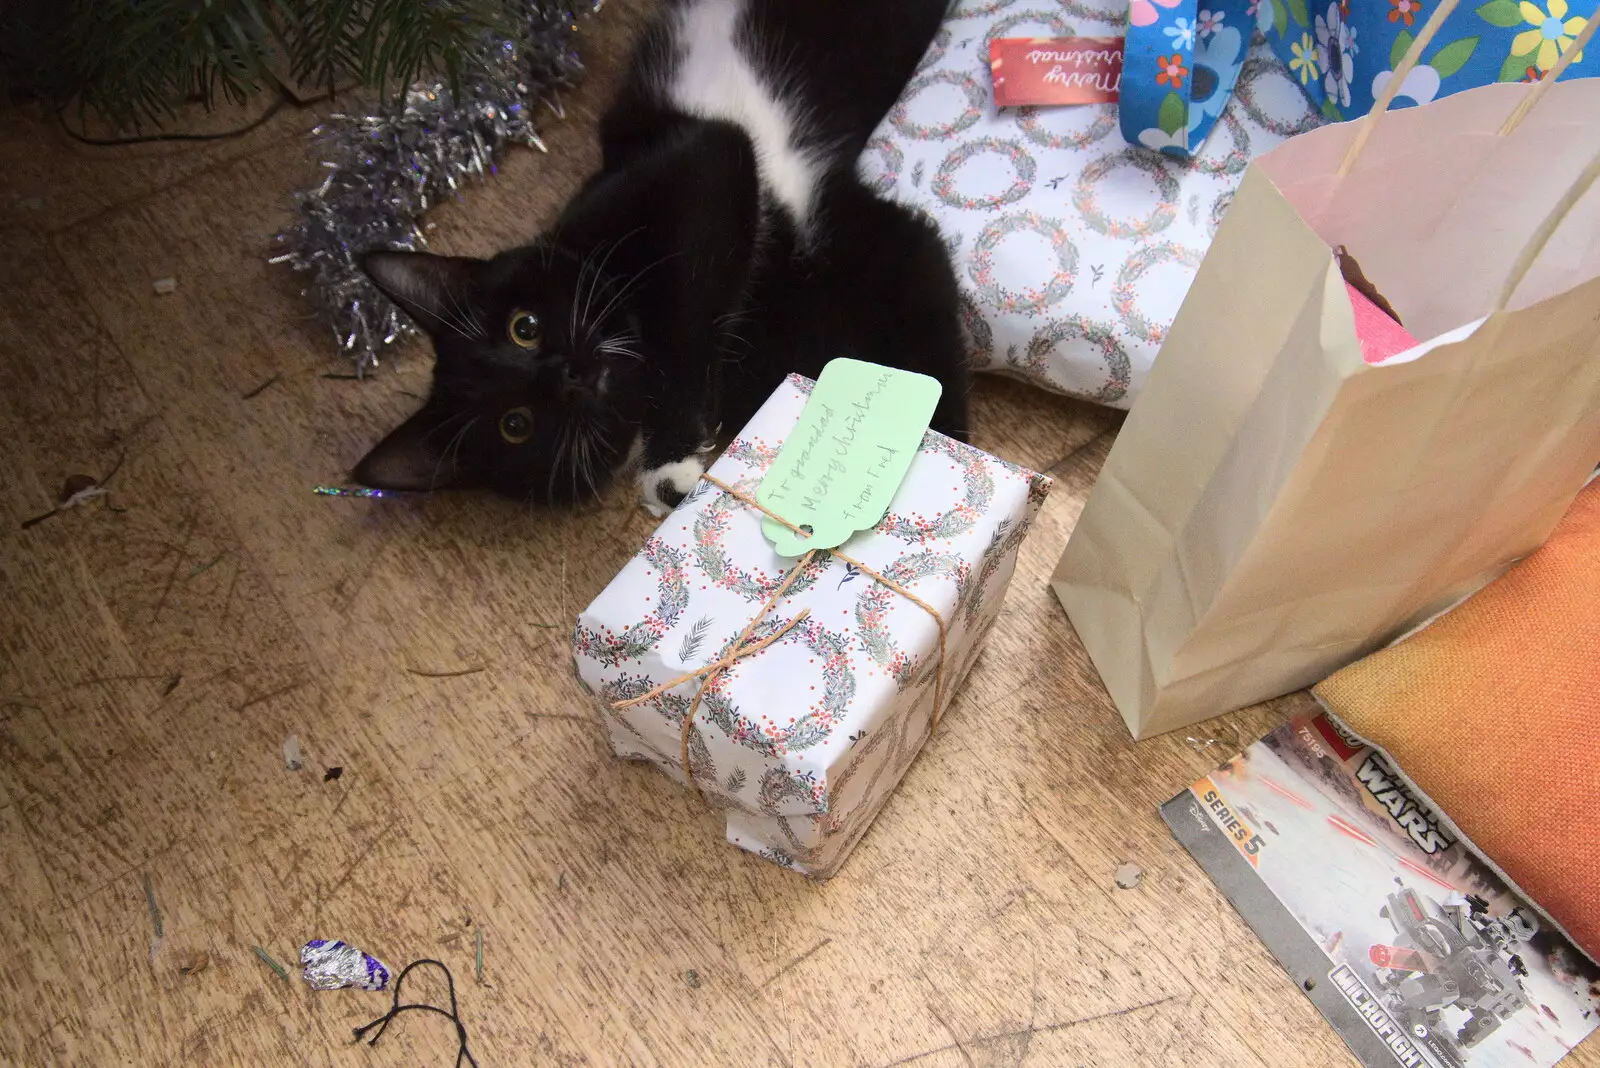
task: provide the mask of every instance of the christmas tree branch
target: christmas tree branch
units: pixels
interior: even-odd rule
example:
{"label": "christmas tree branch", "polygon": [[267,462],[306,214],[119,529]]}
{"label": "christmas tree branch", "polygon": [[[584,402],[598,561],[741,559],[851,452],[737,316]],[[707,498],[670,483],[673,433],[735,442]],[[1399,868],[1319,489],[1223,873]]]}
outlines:
{"label": "christmas tree branch", "polygon": [[55,9],[28,2],[0,14],[0,32],[9,83],[21,79],[45,82],[28,87],[60,106],[72,100],[81,113],[94,112],[116,126],[136,128],[168,119],[183,105],[197,100],[210,109],[220,99],[239,104],[274,81],[274,69],[285,69],[297,81],[328,87],[351,83],[398,90],[428,72],[442,72],[453,86],[467,71],[484,62],[474,47],[490,32],[513,38],[520,6],[508,0],[136,0],[68,0]]}

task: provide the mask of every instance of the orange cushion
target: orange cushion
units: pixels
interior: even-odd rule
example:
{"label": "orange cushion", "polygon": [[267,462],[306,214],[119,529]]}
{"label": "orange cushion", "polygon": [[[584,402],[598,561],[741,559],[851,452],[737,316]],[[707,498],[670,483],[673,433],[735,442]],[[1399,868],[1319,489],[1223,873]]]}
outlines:
{"label": "orange cushion", "polygon": [[1552,916],[1591,957],[1600,958],[1600,480],[1583,491],[1544,547],[1424,630],[1333,675],[1313,692],[1356,733],[1386,751],[1463,834],[1532,900]]}

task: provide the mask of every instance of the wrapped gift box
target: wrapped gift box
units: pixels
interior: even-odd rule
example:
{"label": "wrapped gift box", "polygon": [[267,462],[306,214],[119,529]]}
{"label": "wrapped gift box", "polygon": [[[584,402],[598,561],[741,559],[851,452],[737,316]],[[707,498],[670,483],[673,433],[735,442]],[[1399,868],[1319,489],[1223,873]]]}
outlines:
{"label": "wrapped gift box", "polygon": [[[764,617],[754,636],[771,634],[808,609],[808,614],[769,647],[739,659],[705,685],[690,737],[689,760],[695,788],[726,814],[730,842],[814,877],[831,877],[858,841],[932,730],[936,690],[948,708],[998,613],[1020,543],[1051,483],[1050,479],[929,431],[882,522],[841,545],[838,551],[912,591],[944,620],[947,635],[940,683],[939,625],[923,607],[830,553],[818,553]],[[797,562],[778,556],[762,533],[760,512],[707,480],[700,483],[579,618],[573,639],[577,674],[596,697],[616,755],[651,762],[681,780],[681,723],[704,679],[693,678],[640,705],[616,706],[724,657]],[[793,375],[770,398],[710,470],[710,475],[751,498],[805,404],[812,381]]]}
{"label": "wrapped gift box", "polygon": [[[1250,160],[1321,121],[1296,79],[1265,43],[1249,46],[1255,26],[1225,26],[1197,42],[1201,52],[1229,49],[1220,62],[1249,47],[1237,86],[1198,157],[1184,162],[1126,142],[1119,130],[1117,103],[996,109],[988,64],[990,40],[1017,37],[1121,37],[1127,26],[1129,0],[1080,0],[1030,5],[1018,0],[963,0],[953,8],[917,74],[874,136],[859,165],[864,178],[885,195],[928,211],[945,235],[959,282],[973,367],[1017,376],[1049,389],[1122,409],[1132,406]],[[1260,16],[1270,23],[1273,4],[1262,3]]]}

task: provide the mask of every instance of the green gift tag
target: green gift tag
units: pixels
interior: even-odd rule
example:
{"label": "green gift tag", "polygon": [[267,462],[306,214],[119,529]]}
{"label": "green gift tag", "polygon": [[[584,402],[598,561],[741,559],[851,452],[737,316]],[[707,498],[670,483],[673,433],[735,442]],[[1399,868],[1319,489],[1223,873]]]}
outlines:
{"label": "green gift tag", "polygon": [[758,503],[796,526],[810,528],[811,536],[799,535],[770,518],[763,518],[763,531],[780,556],[796,557],[811,549],[830,549],[845,543],[856,531],[871,529],[881,520],[920,446],[943,389],[932,377],[841,357],[827,364],[800,416],[756,493]]}

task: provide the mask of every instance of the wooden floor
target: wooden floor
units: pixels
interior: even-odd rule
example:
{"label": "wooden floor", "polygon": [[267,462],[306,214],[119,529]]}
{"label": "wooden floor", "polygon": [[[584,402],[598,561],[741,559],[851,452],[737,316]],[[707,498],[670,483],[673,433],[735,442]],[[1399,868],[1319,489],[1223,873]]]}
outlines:
{"label": "wooden floor", "polygon": [[[626,494],[578,515],[533,514],[491,499],[445,496],[419,503],[315,498],[412,405],[428,371],[418,350],[368,384],[322,377],[343,370],[284,268],[266,265],[270,239],[318,168],[303,138],[318,109],[285,113],[247,138],[201,146],[80,149],[28,112],[0,115],[0,849],[0,1065],[452,1065],[457,1042],[446,1020],[408,1015],[374,1049],[352,1048],[351,1028],[381,1014],[388,995],[316,991],[274,975],[252,946],[289,965],[307,938],[346,938],[396,965],[431,955],[448,963],[481,1065],[1341,1065],[1345,1049],[1158,820],[1156,805],[1285,716],[1293,700],[1211,722],[1193,733],[1222,742],[1198,753],[1179,736],[1131,744],[1045,583],[1120,422],[1112,413],[994,381],[979,390],[977,444],[1058,476],[987,652],[942,727],[840,877],[818,886],[722,844],[718,820],[659,773],[613,762],[570,674],[566,627],[652,528]],[[584,42],[594,76],[550,138],[553,156],[519,152],[496,181],[435,212],[439,247],[481,253],[531,235],[594,162],[593,122],[640,4],[612,3]],[[24,529],[72,475],[112,472],[109,496]],[[1138,889],[1118,890],[1112,871],[1128,860],[1146,871]],[[307,766],[287,771],[281,745],[298,734]],[[483,929],[482,982],[474,975],[477,930]],[[1593,1042],[1574,1061],[1600,1066]]]}

